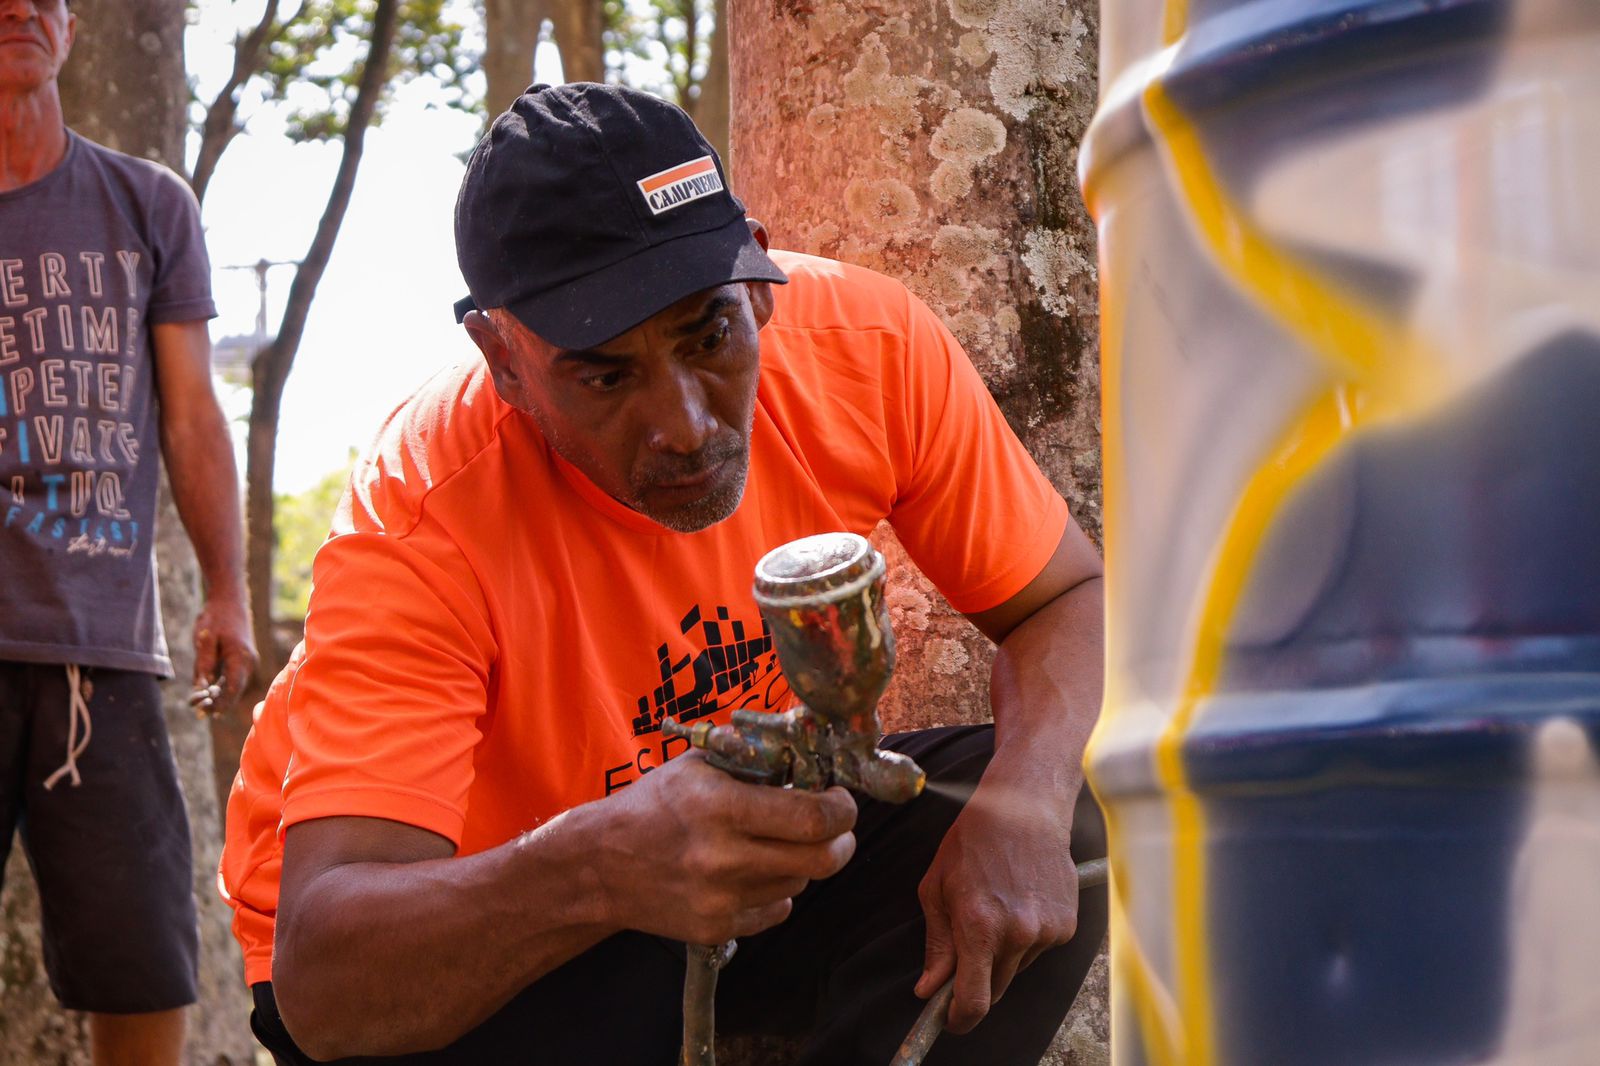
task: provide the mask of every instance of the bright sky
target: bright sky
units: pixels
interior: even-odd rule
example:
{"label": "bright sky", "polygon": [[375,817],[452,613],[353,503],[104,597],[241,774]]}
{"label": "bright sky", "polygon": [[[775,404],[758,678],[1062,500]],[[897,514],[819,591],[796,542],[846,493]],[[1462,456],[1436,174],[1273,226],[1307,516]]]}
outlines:
{"label": "bright sky", "polygon": [[[354,197],[314,303],[283,401],[275,480],[279,492],[299,492],[345,464],[349,448],[363,448],[387,413],[434,371],[476,353],[453,319],[450,305],[466,291],[455,262],[451,213],[464,164],[456,157],[470,148],[480,127],[475,116],[436,107],[437,89],[416,82],[398,93],[382,126],[369,130]],[[212,339],[254,332],[258,298],[254,271],[226,269],[258,260],[298,260],[310,243],[338,163],[341,144],[294,145],[284,137],[281,117],[258,109],[224,155],[202,208],[220,317],[212,322]],[[260,6],[204,0],[186,39],[187,63],[201,99],[212,99],[230,70],[235,24],[258,19]],[[294,268],[276,267],[269,272],[268,329],[277,328]],[[537,80],[560,81],[559,59],[553,46],[543,45],[537,58]],[[221,386],[227,413],[242,420],[250,405],[247,389]],[[234,432],[242,464],[243,421]],[[476,21],[469,4],[457,18]]]}

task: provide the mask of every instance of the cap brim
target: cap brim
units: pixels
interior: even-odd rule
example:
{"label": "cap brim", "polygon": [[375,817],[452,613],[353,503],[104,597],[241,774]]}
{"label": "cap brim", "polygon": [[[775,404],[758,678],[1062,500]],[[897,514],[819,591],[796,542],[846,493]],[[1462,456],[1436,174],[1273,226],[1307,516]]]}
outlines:
{"label": "cap brim", "polygon": [[508,305],[507,309],[544,341],[569,351],[592,348],[616,337],[687,296],[734,282],[749,281],[787,282],[787,276],[767,256],[742,217],[721,228],[685,236],[653,246],[629,258],[544,293]]}

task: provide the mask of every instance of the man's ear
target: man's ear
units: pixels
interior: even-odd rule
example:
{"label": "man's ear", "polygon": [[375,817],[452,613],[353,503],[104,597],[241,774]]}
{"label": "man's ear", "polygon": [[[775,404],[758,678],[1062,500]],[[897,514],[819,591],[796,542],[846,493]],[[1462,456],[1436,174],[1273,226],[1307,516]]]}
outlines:
{"label": "man's ear", "polygon": [[773,315],[775,306],[771,283],[764,281],[748,281],[743,283],[747,291],[751,309],[758,331],[766,325]]}
{"label": "man's ear", "polygon": [[484,357],[497,392],[507,403],[520,409],[525,407],[521,382],[512,361],[511,349],[492,319],[480,310],[471,310],[465,316],[461,322]]}
{"label": "man's ear", "polygon": [[764,251],[770,250],[770,238],[763,224],[758,219],[748,218],[746,220],[752,236]]}

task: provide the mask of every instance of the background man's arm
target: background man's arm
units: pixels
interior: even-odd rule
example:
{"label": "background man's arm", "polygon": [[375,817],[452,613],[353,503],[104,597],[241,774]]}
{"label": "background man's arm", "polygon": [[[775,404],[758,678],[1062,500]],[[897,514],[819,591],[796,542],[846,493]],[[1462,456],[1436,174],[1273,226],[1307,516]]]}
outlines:
{"label": "background man's arm", "polygon": [[1071,521],[1045,569],[1018,594],[996,608],[969,616],[999,647],[991,678],[991,703],[995,720],[995,754],[976,791],[947,836],[919,889],[929,927],[926,964],[915,991],[926,998],[954,973],[956,980],[948,1027],[959,1034],[977,1024],[1019,971],[1042,951],[1070,940],[1076,928],[1077,880],[1069,848],[1074,809],[1082,781],[1081,755],[1100,708],[1103,667],[1101,561],[1085,534]]}
{"label": "background man's arm", "polygon": [[204,580],[205,600],[195,625],[195,682],[199,687],[220,679],[223,706],[237,698],[256,666],[256,657],[244,579],[240,496],[231,437],[212,384],[209,334],[205,320],[153,325],[152,334],[157,386],[159,391],[161,446],[179,515],[193,545]]}
{"label": "background man's arm", "polygon": [[302,1049],[317,1059],[414,1052],[442,1047],[479,1024],[536,979],[613,933],[630,928],[696,943],[717,943],[769,927],[789,915],[790,899],[810,881],[837,873],[854,851],[854,802],[842,788],[809,794],[740,783],[692,753],[677,757],[615,795],[573,808],[507,844],[457,859],[449,840],[423,829],[376,818],[325,818],[296,823],[287,829],[273,956],[273,987],[285,1025]]}

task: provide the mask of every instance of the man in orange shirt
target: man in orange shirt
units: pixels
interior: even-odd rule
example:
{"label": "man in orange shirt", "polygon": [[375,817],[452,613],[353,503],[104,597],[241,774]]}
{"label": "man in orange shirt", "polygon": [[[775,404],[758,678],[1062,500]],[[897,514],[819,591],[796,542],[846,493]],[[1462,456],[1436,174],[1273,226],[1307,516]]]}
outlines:
{"label": "man in orange shirt", "polygon": [[[720,1028],[807,1033],[804,1063],[886,1063],[929,994],[954,975],[951,1029],[930,1062],[1036,1063],[1080,984],[1105,926],[1104,892],[1078,897],[1073,862],[1104,853],[1093,817],[1078,817],[1081,750],[1100,703],[1100,566],[1096,554],[1015,438],[948,330],[897,282],[841,263],[774,251],[726,187],[717,156],[678,108],[617,86],[534,87],[500,117],[472,156],[457,207],[457,250],[472,296],[463,320],[484,358],[439,374],[396,412],[357,471],[317,563],[305,641],[264,701],[230,801],[222,874],[255,995],[255,1032],[282,1064],[371,1055],[407,1062],[674,1063],[681,1021],[682,943],[742,942],[719,987]],[[931,794],[904,806],[741,784],[660,732],[663,718],[724,720],[735,707],[780,710],[792,702],[750,591],[753,563],[773,545],[827,530],[869,531],[885,518],[949,600],[1000,645],[991,689],[996,724],[887,737],[938,780],[975,789],[966,806]]]}

